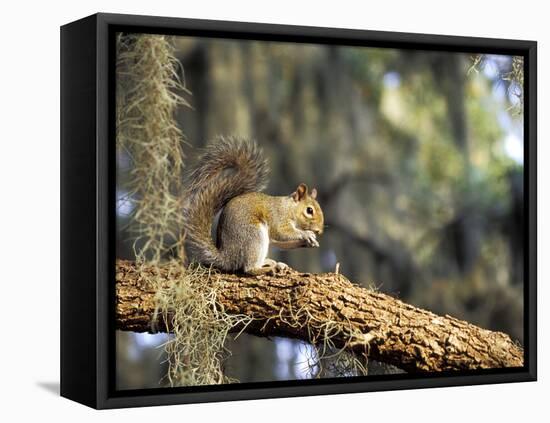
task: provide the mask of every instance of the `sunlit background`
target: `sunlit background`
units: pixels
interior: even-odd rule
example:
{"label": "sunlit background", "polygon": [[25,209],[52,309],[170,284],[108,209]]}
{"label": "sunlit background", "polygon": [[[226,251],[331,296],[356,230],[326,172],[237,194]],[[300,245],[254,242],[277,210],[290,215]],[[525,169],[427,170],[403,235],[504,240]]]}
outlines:
{"label": "sunlit background", "polygon": [[[219,134],[251,137],[262,146],[273,170],[267,192],[276,195],[290,194],[300,181],[317,188],[328,226],[318,249],[270,252],[270,256],[300,270],[312,272],[334,271],[336,264],[350,280],[435,312],[454,316],[489,329],[503,331],[519,342],[523,342],[523,122],[521,82],[513,72],[513,64],[520,59],[507,56],[459,54],[455,53],[177,37],[175,41],[191,108],[181,107],[177,119],[188,143],[185,150],[192,160],[194,150]],[[225,374],[242,382],[297,379],[315,377],[313,349],[305,343],[281,338],[264,339],[243,334],[226,346],[231,353],[226,362]],[[117,336],[117,388],[124,389],[167,386],[164,344],[170,337],[165,334],[142,334],[118,331]],[[123,182],[132,165],[130,158],[121,150],[118,154],[117,257],[133,259],[131,234],[124,229],[133,207]],[[373,362],[368,366],[371,374],[397,371]]]}

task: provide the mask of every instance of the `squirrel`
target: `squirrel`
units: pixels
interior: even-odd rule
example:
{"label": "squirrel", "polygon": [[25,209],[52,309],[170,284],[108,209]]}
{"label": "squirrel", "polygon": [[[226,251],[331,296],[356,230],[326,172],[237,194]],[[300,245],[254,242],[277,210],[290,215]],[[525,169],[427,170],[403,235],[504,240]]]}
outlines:
{"label": "squirrel", "polygon": [[[317,236],[322,234],[324,226],[324,215],[316,199],[317,189],[309,190],[305,183],[299,184],[295,191],[286,196],[273,196],[260,192],[266,187],[269,170],[268,164],[256,143],[246,139],[234,137],[219,137],[208,145],[189,175],[184,210],[186,239],[191,258],[200,263],[227,272],[241,272],[252,275],[278,272],[288,268],[287,264],[267,258],[269,244],[280,248],[289,249],[304,247],[319,247]],[[213,219],[221,209],[214,243],[211,235]]]}

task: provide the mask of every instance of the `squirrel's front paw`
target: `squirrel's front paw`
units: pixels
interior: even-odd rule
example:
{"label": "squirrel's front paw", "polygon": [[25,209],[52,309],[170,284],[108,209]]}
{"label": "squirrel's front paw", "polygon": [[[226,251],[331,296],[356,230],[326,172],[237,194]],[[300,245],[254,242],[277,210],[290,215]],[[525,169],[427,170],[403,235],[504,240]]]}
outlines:
{"label": "squirrel's front paw", "polygon": [[311,247],[316,248],[314,247],[319,247],[319,244],[316,238],[315,232],[307,230],[309,231],[305,231],[305,237],[304,239],[307,247]]}

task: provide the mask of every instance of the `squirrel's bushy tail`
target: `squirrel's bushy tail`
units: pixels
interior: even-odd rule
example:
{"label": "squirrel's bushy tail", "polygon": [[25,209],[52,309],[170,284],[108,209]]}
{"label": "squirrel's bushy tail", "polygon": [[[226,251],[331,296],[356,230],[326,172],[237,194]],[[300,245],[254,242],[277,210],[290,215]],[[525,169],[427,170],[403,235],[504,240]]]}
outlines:
{"label": "squirrel's bushy tail", "polygon": [[186,239],[192,258],[203,264],[223,267],[222,258],[211,236],[211,228],[215,214],[232,198],[248,192],[257,192],[263,190],[267,184],[267,178],[269,170],[267,162],[263,157],[261,149],[253,142],[245,139],[233,137],[218,137],[208,145],[189,175],[187,183],[188,190],[184,211],[185,221]]}

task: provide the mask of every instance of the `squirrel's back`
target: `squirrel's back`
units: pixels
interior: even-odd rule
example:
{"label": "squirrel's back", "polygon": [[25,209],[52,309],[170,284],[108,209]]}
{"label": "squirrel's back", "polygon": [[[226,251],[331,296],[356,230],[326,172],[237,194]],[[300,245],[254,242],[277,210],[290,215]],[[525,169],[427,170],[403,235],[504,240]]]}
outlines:
{"label": "squirrel's back", "polygon": [[185,219],[186,241],[191,253],[191,258],[203,264],[224,268],[223,258],[220,254],[211,236],[211,228],[214,216],[228,201],[235,197],[248,192],[259,192],[265,188],[269,171],[267,162],[263,157],[261,149],[253,142],[242,138],[234,137],[218,137],[208,145],[191,171],[187,183],[188,188],[186,202],[184,210]]}

